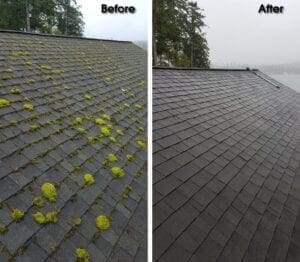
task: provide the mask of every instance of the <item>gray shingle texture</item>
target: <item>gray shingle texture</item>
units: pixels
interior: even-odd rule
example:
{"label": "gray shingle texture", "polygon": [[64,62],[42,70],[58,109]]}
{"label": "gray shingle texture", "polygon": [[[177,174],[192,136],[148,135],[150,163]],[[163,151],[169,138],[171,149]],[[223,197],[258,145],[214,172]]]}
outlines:
{"label": "gray shingle texture", "polygon": [[[88,251],[91,261],[115,261],[117,257],[124,255],[130,260],[145,260],[146,252],[146,150],[142,147],[146,137],[146,116],[147,112],[146,99],[146,55],[144,51],[130,42],[123,42],[48,36],[1,31],[0,36],[0,109],[0,232],[0,261],[75,261],[75,249],[79,247],[84,248]],[[57,201],[51,204],[44,198],[44,207],[33,206],[33,199],[41,194],[41,185],[46,182],[54,183],[57,190]],[[44,214],[50,211],[58,211],[58,223],[37,224],[32,217],[38,210]],[[102,214],[110,217],[110,229],[100,232],[96,229],[95,218]],[[125,174],[122,178],[117,179],[112,176],[111,171],[112,166],[122,167]],[[24,212],[24,216],[18,223],[12,219],[11,212],[15,207]],[[85,186],[83,176],[86,172],[94,175],[95,183]],[[108,154],[113,154],[118,158],[117,162],[111,163],[106,160]],[[104,127],[111,131],[108,137],[102,135],[100,131]],[[95,118],[101,118],[106,122],[99,125],[95,123]],[[24,104],[33,105],[33,110],[24,109]],[[74,224],[74,218],[81,219],[79,226]],[[132,188],[131,192],[124,193],[124,188]],[[80,118],[79,124],[74,123],[75,118]],[[10,101],[10,105],[4,105],[3,101]],[[127,155],[132,156],[129,161]]]}
{"label": "gray shingle texture", "polygon": [[153,77],[153,146],[154,176],[153,180],[154,244],[154,261],[288,261],[300,261],[300,165],[300,94],[273,80],[259,71],[247,70],[193,70],[154,68]]}

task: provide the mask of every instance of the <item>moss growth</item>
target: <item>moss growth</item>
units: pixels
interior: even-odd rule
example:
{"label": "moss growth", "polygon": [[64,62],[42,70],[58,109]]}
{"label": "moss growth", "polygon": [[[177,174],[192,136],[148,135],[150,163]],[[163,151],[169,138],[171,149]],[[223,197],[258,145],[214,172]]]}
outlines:
{"label": "moss growth", "polygon": [[78,133],[83,134],[85,134],[87,132],[85,128],[80,127],[78,128],[77,129]]}
{"label": "moss growth", "polygon": [[132,191],[132,187],[130,185],[126,185],[128,186],[125,186],[122,196],[125,200],[126,199],[129,197],[129,193]]}
{"label": "moss growth", "polygon": [[91,98],[93,97],[87,94],[85,94],[84,97],[85,99],[89,100],[93,99]]}
{"label": "moss growth", "polygon": [[58,219],[58,212],[56,211],[50,211],[52,212],[48,212],[46,215],[46,221],[50,223],[57,223]]}
{"label": "moss growth", "polygon": [[7,73],[11,73],[9,74],[13,73],[13,70],[10,68],[6,68],[5,71]]}
{"label": "moss growth", "polygon": [[127,154],[126,157],[128,161],[133,161],[134,160],[134,156],[131,154]]}
{"label": "moss growth", "polygon": [[30,79],[27,83],[30,85],[34,84],[36,81],[34,79]]}
{"label": "moss growth", "polygon": [[113,176],[113,177],[118,178],[120,178],[124,176],[125,174],[124,170],[122,168],[118,167],[113,167],[111,168],[111,172]]}
{"label": "moss growth", "polygon": [[96,118],[95,120],[95,124],[100,125],[104,125],[105,123],[105,121],[101,118]]}
{"label": "moss growth", "polygon": [[74,125],[77,125],[82,124],[83,121],[81,117],[76,117],[74,121],[73,122]]}
{"label": "moss growth", "polygon": [[29,111],[33,111],[34,107],[32,104],[27,103],[23,105],[23,107],[24,109]]}
{"label": "moss growth", "polygon": [[41,224],[45,224],[47,222],[46,218],[44,214],[40,212],[37,212],[33,214],[33,217],[36,223]]}
{"label": "moss growth", "polygon": [[16,126],[18,122],[19,121],[13,120],[11,120],[10,123],[11,125]]}
{"label": "moss growth", "polygon": [[124,132],[122,130],[118,129],[117,128],[116,132],[118,135],[123,136],[124,134]]}
{"label": "moss growth", "polygon": [[76,262],[89,262],[89,254],[87,250],[83,248],[78,248],[75,250]]}
{"label": "moss growth", "polygon": [[124,107],[126,108],[130,108],[130,105],[128,103],[124,103]]}
{"label": "moss growth", "polygon": [[6,232],[7,231],[7,227],[3,224],[0,224],[0,234],[2,234]]}
{"label": "moss growth", "polygon": [[115,138],[111,136],[112,137],[109,137],[110,142],[115,143],[117,141],[116,138]]}
{"label": "moss growth", "polygon": [[0,108],[3,107],[9,106],[10,105],[10,101],[6,99],[0,98]]}
{"label": "moss growth", "polygon": [[147,146],[146,142],[142,140],[136,140],[137,143],[140,148],[145,149]]}
{"label": "moss growth", "polygon": [[74,226],[79,226],[80,225],[82,221],[81,218],[77,217],[75,218],[73,218],[72,222]]}
{"label": "moss growth", "polygon": [[86,173],[86,175],[85,173],[83,177],[85,185],[92,185],[95,181],[93,175],[92,175],[88,173]]}
{"label": "moss growth", "polygon": [[61,69],[56,69],[52,70],[52,73],[55,74],[59,75],[60,74],[63,72]]}
{"label": "moss growth", "polygon": [[140,132],[144,132],[146,130],[142,127],[139,127],[138,130]]}
{"label": "moss growth", "polygon": [[104,136],[108,137],[110,134],[110,129],[109,131],[108,127],[102,127],[101,130],[101,134]]}
{"label": "moss growth", "polygon": [[103,114],[102,117],[104,119],[108,121],[112,120],[111,119],[111,116],[107,114]]}
{"label": "moss growth", "polygon": [[107,216],[103,215],[99,215],[96,219],[96,227],[100,230],[106,230],[110,228],[110,220]]}
{"label": "moss growth", "polygon": [[18,88],[11,88],[10,91],[11,94],[20,94],[21,92],[22,91]]}
{"label": "moss growth", "polygon": [[139,104],[135,104],[135,109],[136,111],[140,111],[142,108],[143,107]]}
{"label": "moss growth", "polygon": [[115,155],[111,153],[112,154],[108,154],[106,158],[109,162],[116,162],[118,160],[116,156],[117,155]]}
{"label": "moss growth", "polygon": [[24,216],[24,212],[21,210],[17,208],[13,208],[15,209],[12,209],[11,213],[11,217],[14,221],[18,221],[22,220]]}
{"label": "moss growth", "polygon": [[33,200],[33,204],[37,207],[43,207],[44,205],[44,201],[42,197],[35,197]]}
{"label": "moss growth", "polygon": [[42,191],[43,196],[51,202],[55,202],[57,197],[57,194],[55,186],[51,183],[47,183],[49,182],[45,183],[44,183],[41,188],[41,193]]}
{"label": "moss growth", "polygon": [[39,65],[39,69],[42,70],[50,70],[53,68],[51,66],[47,65]]}
{"label": "moss growth", "polygon": [[145,86],[145,81],[142,80],[142,81],[138,83],[138,86],[142,87]]}
{"label": "moss growth", "polygon": [[32,66],[32,62],[28,61],[25,61],[25,64],[28,66]]}
{"label": "moss growth", "polygon": [[38,125],[37,125],[30,125],[30,131],[35,131],[40,128],[39,127]]}

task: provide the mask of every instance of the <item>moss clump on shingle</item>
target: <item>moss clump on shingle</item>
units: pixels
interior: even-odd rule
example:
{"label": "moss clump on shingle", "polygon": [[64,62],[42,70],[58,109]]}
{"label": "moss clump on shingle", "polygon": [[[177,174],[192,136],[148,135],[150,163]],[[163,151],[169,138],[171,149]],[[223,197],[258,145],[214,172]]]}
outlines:
{"label": "moss clump on shingle", "polygon": [[143,107],[139,104],[135,104],[135,109],[136,111],[140,111],[142,108]]}
{"label": "moss clump on shingle", "polygon": [[34,107],[32,104],[27,103],[23,105],[23,107],[24,109],[29,111],[33,111]]}
{"label": "moss clump on shingle", "polygon": [[17,88],[11,88],[10,91],[11,94],[20,94],[21,93],[21,89]]}
{"label": "moss clump on shingle", "polygon": [[47,65],[39,65],[39,69],[44,70],[50,70],[53,68],[51,66]]}
{"label": "moss clump on shingle", "polygon": [[116,133],[121,136],[125,135],[123,134],[125,133],[121,130],[120,129],[116,130]]}
{"label": "moss clump on shingle", "polygon": [[118,167],[114,166],[116,167],[112,167],[111,170],[112,176],[116,178],[120,178],[124,176],[125,174],[124,170],[122,168]]}
{"label": "moss clump on shingle", "polygon": [[57,194],[56,189],[54,185],[54,184],[47,182],[43,184],[41,188],[41,193],[42,191],[43,196],[51,202],[55,202],[57,197]]}
{"label": "moss clump on shingle", "polygon": [[85,134],[87,132],[85,128],[80,127],[78,128],[77,129],[78,133],[83,134]]}
{"label": "moss clump on shingle", "polygon": [[10,101],[6,99],[2,98],[0,98],[0,108],[3,107],[9,106],[10,105]]}
{"label": "moss clump on shingle", "polygon": [[7,230],[7,228],[4,224],[0,224],[0,234],[4,234]]}
{"label": "moss clump on shingle", "polygon": [[101,118],[96,118],[95,120],[95,124],[100,125],[104,125],[105,123],[105,121]]}
{"label": "moss clump on shingle", "polygon": [[58,212],[56,211],[52,211],[45,214],[44,214],[41,212],[37,212],[33,214],[33,217],[36,223],[40,224],[51,223],[57,223],[58,219]]}
{"label": "moss clump on shingle", "polygon": [[112,120],[111,119],[111,116],[107,114],[103,114],[102,117],[104,119],[108,121]]}
{"label": "moss clump on shingle", "polygon": [[101,134],[104,136],[108,137],[110,134],[110,130],[106,127],[102,127],[101,130]]}
{"label": "moss clump on shingle", "polygon": [[126,157],[128,161],[133,161],[134,160],[134,156],[131,154],[127,154]]}
{"label": "moss clump on shingle", "polygon": [[46,221],[49,223],[57,223],[58,219],[58,212],[56,211],[50,211],[52,212],[48,212],[46,215]]}
{"label": "moss clump on shingle", "polygon": [[108,230],[110,227],[110,220],[107,216],[103,215],[99,215],[96,219],[96,226],[99,230],[103,231],[101,230]]}
{"label": "moss clump on shingle", "polygon": [[95,181],[93,175],[92,175],[88,173],[86,173],[86,175],[85,173],[83,177],[85,185],[92,185]]}
{"label": "moss clump on shingle", "polygon": [[47,223],[46,222],[46,218],[44,214],[40,212],[37,212],[33,214],[33,217],[36,223],[41,224]]}
{"label": "moss clump on shingle", "polygon": [[147,146],[146,142],[142,140],[136,140],[137,143],[140,148],[145,149]]}
{"label": "moss clump on shingle", "polygon": [[90,95],[86,94],[85,93],[84,98],[88,100],[92,99],[92,97]]}
{"label": "moss clump on shingle", "polygon": [[116,162],[118,160],[116,156],[117,155],[115,155],[111,153],[106,156],[108,157],[106,157],[109,162]]}
{"label": "moss clump on shingle", "polygon": [[83,248],[78,248],[75,250],[76,262],[89,262],[89,254],[87,250]]}
{"label": "moss clump on shingle", "polygon": [[6,68],[5,71],[7,73],[11,73],[9,74],[13,73],[13,70],[10,68]]}
{"label": "moss clump on shingle", "polygon": [[17,208],[13,208],[15,209],[12,209],[11,214],[11,218],[15,221],[17,222],[23,219],[24,215],[24,212],[21,210]]}
{"label": "moss clump on shingle", "polygon": [[83,121],[81,117],[76,117],[74,121],[73,122],[74,125],[77,125],[82,124]]}
{"label": "moss clump on shingle", "polygon": [[30,131],[35,131],[40,128],[39,127],[38,125],[37,125],[30,125]]}
{"label": "moss clump on shingle", "polygon": [[130,185],[126,185],[128,186],[125,186],[122,196],[125,200],[126,199],[129,197],[129,193],[132,191],[132,187]]}
{"label": "moss clump on shingle", "polygon": [[33,200],[33,204],[37,207],[43,207],[44,203],[44,201],[42,197],[35,197]]}

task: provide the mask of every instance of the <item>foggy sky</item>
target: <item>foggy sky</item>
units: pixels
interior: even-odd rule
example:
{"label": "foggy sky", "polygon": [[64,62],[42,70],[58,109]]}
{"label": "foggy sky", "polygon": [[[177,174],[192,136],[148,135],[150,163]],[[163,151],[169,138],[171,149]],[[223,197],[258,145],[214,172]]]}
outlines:
{"label": "foggy sky", "polygon": [[[233,63],[256,65],[290,63],[300,61],[300,0],[272,0],[268,1],[260,0],[198,0],[198,5],[204,9],[205,22],[208,26],[204,30],[207,34],[207,38],[210,49],[210,59],[213,64],[222,65]],[[258,14],[258,10],[261,4],[269,4],[277,5],[283,5],[285,8],[284,14]]]}
{"label": "foggy sky", "polygon": [[[148,10],[147,6],[148,4],[147,0],[77,0],[78,4],[81,5],[81,10],[85,24],[84,37],[91,37],[103,39],[126,40],[134,41],[145,40],[147,39],[147,14]],[[136,7],[136,13],[132,14],[101,14],[101,4],[114,5],[116,4],[121,5],[125,5],[129,6],[132,5]]]}

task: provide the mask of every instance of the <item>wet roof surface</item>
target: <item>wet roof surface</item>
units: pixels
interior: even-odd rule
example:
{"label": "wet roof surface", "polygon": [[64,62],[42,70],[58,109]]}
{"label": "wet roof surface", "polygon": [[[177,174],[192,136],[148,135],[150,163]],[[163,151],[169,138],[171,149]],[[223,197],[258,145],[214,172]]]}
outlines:
{"label": "wet roof surface", "polygon": [[290,261],[300,261],[300,166],[300,94],[278,83],[279,88],[272,84],[272,80],[258,71],[238,70],[194,70],[158,69],[154,70],[153,83],[153,125],[154,135],[153,156],[154,168],[153,172],[154,214],[154,260],[159,261]]}
{"label": "wet roof surface", "polygon": [[[146,55],[144,51],[133,44],[128,42],[104,41],[75,38],[54,37],[15,33],[0,32],[0,205],[0,261],[7,261],[13,258],[17,261],[75,261],[75,250],[80,247],[87,250],[91,261],[117,261],[120,257],[126,261],[143,261],[146,256],[146,168],[146,152],[145,148],[146,130]],[[52,211],[58,212],[58,221],[54,223],[38,224],[32,216],[38,212],[45,214]],[[41,186],[46,182],[53,183],[57,192],[56,202],[50,202],[42,195]],[[98,215],[106,215],[110,220],[110,229],[100,231],[96,228],[95,220]],[[111,172],[111,167],[120,167],[126,175],[116,179]],[[83,177],[87,172],[94,176],[94,184],[86,185]],[[24,216],[18,222],[13,220],[12,215],[16,210],[24,212]],[[40,197],[44,203],[42,207],[33,204],[34,197]],[[117,157],[117,162],[108,162],[107,157],[109,153]],[[105,128],[106,132],[100,133],[101,128]]]}

